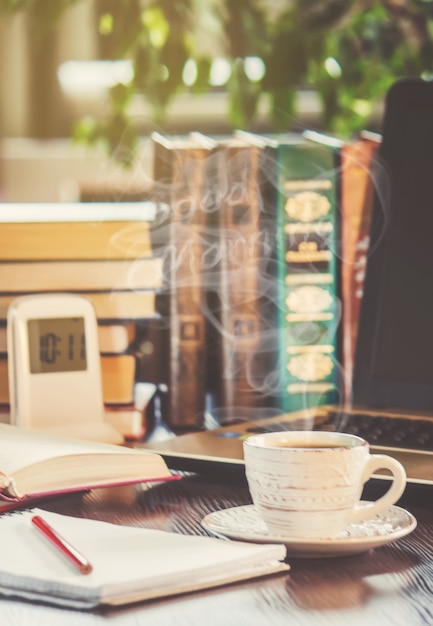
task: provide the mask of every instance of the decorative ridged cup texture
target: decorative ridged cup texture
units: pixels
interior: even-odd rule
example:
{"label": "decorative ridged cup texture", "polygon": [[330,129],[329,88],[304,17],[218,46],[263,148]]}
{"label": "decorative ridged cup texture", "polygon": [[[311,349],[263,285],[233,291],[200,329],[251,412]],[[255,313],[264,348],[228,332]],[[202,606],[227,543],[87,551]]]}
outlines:
{"label": "decorative ridged cup texture", "polygon": [[[247,481],[255,507],[271,532],[282,536],[311,537],[330,537],[338,533],[349,523],[367,519],[386,509],[398,499],[405,488],[406,478],[404,470],[400,463],[385,455],[371,455],[368,443],[360,438],[340,433],[301,432],[272,433],[250,437],[244,443],[244,452]],[[394,477],[390,489],[377,502],[359,505],[359,502],[364,484],[375,470],[387,467]]]}

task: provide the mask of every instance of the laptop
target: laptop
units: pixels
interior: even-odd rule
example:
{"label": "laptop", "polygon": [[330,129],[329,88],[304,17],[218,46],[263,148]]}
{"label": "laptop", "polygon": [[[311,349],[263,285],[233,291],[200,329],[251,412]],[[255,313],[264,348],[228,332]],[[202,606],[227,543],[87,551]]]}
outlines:
{"label": "laptop", "polygon": [[231,424],[195,433],[189,433],[161,441],[150,441],[143,445],[162,454],[171,468],[197,472],[215,472],[243,470],[243,440],[253,433],[275,430],[298,430],[311,429],[353,432],[366,438],[372,446],[372,452],[390,454],[402,462],[407,472],[409,482],[433,484],[433,83],[419,79],[404,79],[391,86],[385,101],[380,157],[381,167],[377,182],[372,217],[370,249],[367,265],[353,378],[353,395],[350,407],[322,406],[302,412],[280,415],[270,410],[269,415],[257,420],[251,418],[251,411],[233,411]]}

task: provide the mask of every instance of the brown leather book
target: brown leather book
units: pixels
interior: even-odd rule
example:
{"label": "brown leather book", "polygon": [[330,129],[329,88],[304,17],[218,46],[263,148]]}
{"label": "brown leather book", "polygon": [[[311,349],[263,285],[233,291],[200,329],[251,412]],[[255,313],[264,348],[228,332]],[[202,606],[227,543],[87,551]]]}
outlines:
{"label": "brown leather book", "polygon": [[372,167],[380,145],[380,136],[373,133],[361,134],[359,139],[345,143],[342,147],[342,165],[341,186],[342,208],[342,252],[341,275],[343,346],[343,360],[345,383],[345,401],[351,401],[351,387],[359,318],[363,289],[363,285],[369,248],[369,238],[374,185],[374,180],[372,176]]}
{"label": "brown leather book", "polygon": [[204,260],[206,248],[206,229],[209,207],[207,203],[209,191],[207,177],[209,162],[213,149],[213,142],[199,141],[190,136],[172,137],[154,133],[152,137],[154,152],[154,170],[155,194],[171,208],[167,217],[169,245],[164,253],[167,269],[167,288],[169,292],[168,341],[168,409],[165,419],[174,432],[202,427],[204,418],[206,387],[206,344],[205,340],[206,318],[206,288],[203,276]]}
{"label": "brown leather book", "polygon": [[272,389],[267,378],[273,374],[269,363],[270,345],[274,351],[272,332],[272,319],[266,315],[265,302],[269,303],[271,275],[269,265],[275,245],[275,234],[269,239],[268,227],[275,228],[274,217],[267,224],[268,208],[267,203],[270,199],[263,196],[262,179],[266,172],[266,165],[262,161],[266,154],[265,148],[254,135],[239,132],[227,140],[221,140],[218,145],[218,196],[219,234],[218,245],[220,261],[218,311],[220,323],[219,394],[217,391],[215,402],[218,407],[223,407],[228,416],[236,417],[236,409],[245,408],[257,409],[268,404]]}

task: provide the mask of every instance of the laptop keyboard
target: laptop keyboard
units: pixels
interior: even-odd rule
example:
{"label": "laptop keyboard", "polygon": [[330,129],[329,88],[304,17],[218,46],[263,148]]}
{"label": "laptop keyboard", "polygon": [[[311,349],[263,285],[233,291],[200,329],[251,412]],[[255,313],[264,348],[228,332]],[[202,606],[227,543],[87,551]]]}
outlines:
{"label": "laptop keyboard", "polygon": [[[379,415],[360,413],[345,414],[340,412],[330,412],[324,421],[317,422],[313,430],[330,431],[338,431],[358,435],[366,439],[372,445],[428,451],[433,451],[433,420],[424,419],[392,418]],[[249,432],[260,432],[272,430],[305,430],[305,422],[301,420],[295,421],[289,421],[267,426],[266,429],[254,428],[249,429]]]}

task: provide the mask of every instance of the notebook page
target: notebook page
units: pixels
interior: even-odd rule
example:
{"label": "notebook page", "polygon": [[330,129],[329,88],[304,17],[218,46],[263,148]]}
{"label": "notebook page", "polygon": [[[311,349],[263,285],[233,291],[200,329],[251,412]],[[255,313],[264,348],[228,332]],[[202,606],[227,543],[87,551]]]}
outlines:
{"label": "notebook page", "polygon": [[[288,567],[282,562],[286,555],[286,548],[278,544],[255,544],[223,540],[201,536],[190,536],[156,530],[122,526],[91,520],[68,517],[36,509],[0,518],[0,594],[17,593],[28,598],[41,598],[59,604],[78,606],[94,606],[100,603],[116,604],[184,592],[278,571],[287,571]],[[81,575],[31,524],[31,517],[38,513],[91,562],[94,571],[88,575]]]}

